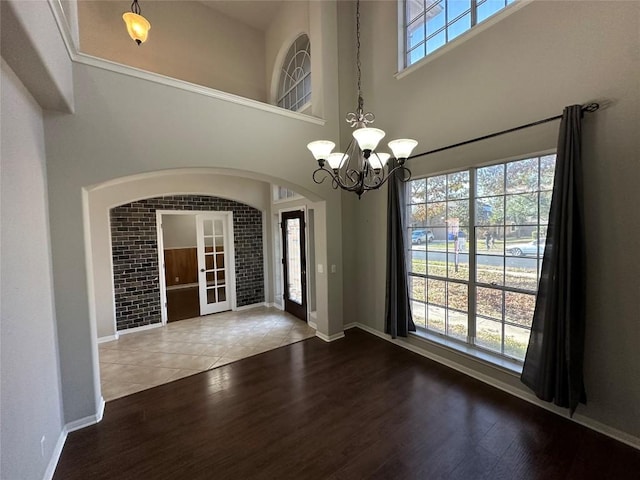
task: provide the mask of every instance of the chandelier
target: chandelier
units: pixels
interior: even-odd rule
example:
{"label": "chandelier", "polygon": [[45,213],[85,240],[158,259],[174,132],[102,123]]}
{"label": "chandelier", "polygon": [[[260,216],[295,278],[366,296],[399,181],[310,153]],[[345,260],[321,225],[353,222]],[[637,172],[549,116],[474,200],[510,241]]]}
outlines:
{"label": "chandelier", "polygon": [[378,189],[393,175],[397,172],[401,181],[405,182],[411,179],[411,171],[403,165],[417,144],[417,141],[410,139],[399,139],[391,141],[388,145],[397,161],[389,165],[390,153],[375,151],[378,145],[386,133],[381,129],[369,127],[375,120],[374,114],[370,112],[365,113],[361,87],[360,34],[360,0],[356,4],[357,66],[357,79],[358,101],[356,111],[346,114],[346,121],[353,129],[352,138],[344,153],[332,152],[336,143],[326,140],[311,141],[307,146],[320,166],[313,173],[314,182],[319,184],[330,178],[334,189],[340,188],[357,194],[359,198],[366,191]]}
{"label": "chandelier", "polygon": [[150,31],[151,26],[147,19],[141,15],[141,10],[137,0],[133,0],[131,7],[131,11],[123,13],[123,19],[127,27],[127,30],[131,38],[139,45],[147,40],[149,29]]}

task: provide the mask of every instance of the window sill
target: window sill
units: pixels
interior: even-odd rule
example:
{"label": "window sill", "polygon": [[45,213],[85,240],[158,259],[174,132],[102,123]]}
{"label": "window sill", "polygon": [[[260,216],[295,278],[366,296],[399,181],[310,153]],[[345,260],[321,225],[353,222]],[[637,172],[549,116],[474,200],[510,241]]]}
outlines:
{"label": "window sill", "polygon": [[420,339],[471,358],[515,376],[520,376],[522,369],[522,365],[516,361],[505,358],[473,347],[429,332],[419,327],[416,332],[410,332],[410,336]]}
{"label": "window sill", "polygon": [[[398,80],[403,78],[450,51],[456,48],[480,33],[527,5],[533,2],[533,0],[520,0],[507,6],[501,11],[473,27],[455,39],[448,43],[409,66],[404,67],[406,52],[405,54],[403,41],[399,53],[399,64],[398,62],[399,71],[393,76]],[[402,38],[404,31],[399,37]]]}

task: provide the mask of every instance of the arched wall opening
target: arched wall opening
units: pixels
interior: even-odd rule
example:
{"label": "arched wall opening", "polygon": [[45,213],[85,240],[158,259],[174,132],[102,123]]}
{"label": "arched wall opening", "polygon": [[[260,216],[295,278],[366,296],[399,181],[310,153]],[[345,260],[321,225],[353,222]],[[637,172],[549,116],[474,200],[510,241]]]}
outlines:
{"label": "arched wall opening", "polygon": [[[112,250],[110,226],[110,210],[114,207],[144,199],[172,195],[196,195],[211,196],[248,205],[263,213],[264,301],[268,306],[274,302],[275,271],[279,263],[274,261],[273,224],[269,221],[278,210],[272,203],[272,184],[288,186],[306,197],[301,201],[313,215],[314,258],[326,258],[326,215],[325,202],[303,188],[282,180],[262,177],[257,179],[248,174],[228,170],[199,168],[161,171],[124,178],[85,188],[84,193],[84,204],[90,315],[96,329],[97,339],[109,340],[117,337]],[[328,297],[327,293],[326,276],[313,275],[315,316],[319,333],[323,334],[327,325]]]}

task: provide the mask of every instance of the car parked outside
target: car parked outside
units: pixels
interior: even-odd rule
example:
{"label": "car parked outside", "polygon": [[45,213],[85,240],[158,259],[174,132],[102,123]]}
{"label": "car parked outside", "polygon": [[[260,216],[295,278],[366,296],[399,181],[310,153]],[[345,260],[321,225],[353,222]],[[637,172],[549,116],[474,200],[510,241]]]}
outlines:
{"label": "car parked outside", "polygon": [[546,242],[546,238],[540,238],[539,240],[535,240],[527,243],[521,243],[517,244],[507,245],[506,250],[507,253],[516,256],[524,256],[528,255],[539,256],[543,256]]}
{"label": "car parked outside", "polygon": [[431,243],[434,239],[434,236],[430,230],[413,230],[411,237],[411,244],[423,244],[427,242]]}

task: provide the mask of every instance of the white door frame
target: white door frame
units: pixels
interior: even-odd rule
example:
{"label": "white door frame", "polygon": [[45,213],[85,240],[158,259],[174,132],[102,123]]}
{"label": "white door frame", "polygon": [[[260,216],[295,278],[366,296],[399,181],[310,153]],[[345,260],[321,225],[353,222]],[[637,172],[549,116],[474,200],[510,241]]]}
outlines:
{"label": "white door frame", "polygon": [[162,325],[166,325],[168,320],[167,311],[167,301],[166,278],[164,259],[164,244],[162,226],[162,215],[191,215],[195,217],[196,215],[209,213],[220,214],[226,214],[227,218],[227,228],[229,243],[229,257],[228,261],[229,269],[229,290],[231,310],[237,311],[236,294],[235,256],[233,223],[233,212],[229,211],[187,210],[156,210],[156,223],[159,279],[161,314]]}

